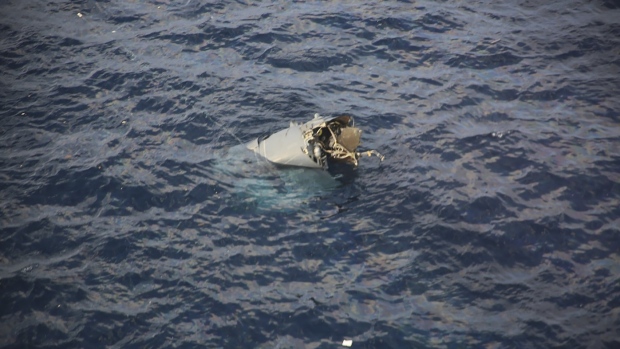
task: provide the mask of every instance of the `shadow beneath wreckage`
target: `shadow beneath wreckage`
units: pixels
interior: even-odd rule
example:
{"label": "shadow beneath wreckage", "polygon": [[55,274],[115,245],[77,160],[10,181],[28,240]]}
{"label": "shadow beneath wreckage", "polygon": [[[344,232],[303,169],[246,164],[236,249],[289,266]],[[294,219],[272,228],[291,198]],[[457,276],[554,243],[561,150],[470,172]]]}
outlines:
{"label": "shadow beneath wreckage", "polygon": [[327,206],[334,206],[332,194],[342,187],[344,182],[351,182],[351,177],[344,181],[344,176],[333,171],[326,171],[321,169],[300,167],[285,166],[272,163],[250,150],[244,145],[239,145],[228,148],[220,158],[213,162],[211,169],[214,176],[224,190],[221,195],[225,202],[223,209],[237,212],[276,213],[289,213],[318,204],[321,207],[321,201],[325,201]]}

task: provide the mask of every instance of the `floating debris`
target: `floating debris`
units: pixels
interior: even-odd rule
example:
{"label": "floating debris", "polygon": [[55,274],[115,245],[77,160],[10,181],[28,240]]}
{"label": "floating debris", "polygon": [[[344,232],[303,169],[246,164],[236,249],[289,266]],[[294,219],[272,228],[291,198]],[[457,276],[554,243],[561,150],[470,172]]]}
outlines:
{"label": "floating debris", "polygon": [[247,144],[247,148],[276,164],[293,166],[328,169],[328,161],[338,161],[348,163],[357,166],[360,155],[377,156],[383,162],[384,156],[374,150],[359,152],[355,151],[359,145],[362,131],[352,125],[353,117],[345,115],[329,119],[324,118],[316,113],[313,119],[303,124],[291,123],[289,127],[266,137],[259,138]]}

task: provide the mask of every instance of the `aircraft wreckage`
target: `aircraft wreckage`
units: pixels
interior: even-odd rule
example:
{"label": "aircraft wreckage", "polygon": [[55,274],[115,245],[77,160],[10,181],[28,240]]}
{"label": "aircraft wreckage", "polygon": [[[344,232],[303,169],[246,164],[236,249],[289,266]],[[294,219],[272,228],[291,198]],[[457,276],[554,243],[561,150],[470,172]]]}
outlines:
{"label": "aircraft wreckage", "polygon": [[270,162],[281,165],[323,169],[327,170],[329,161],[344,162],[357,166],[359,158],[364,155],[377,155],[382,161],[384,157],[375,150],[356,152],[360,142],[362,130],[354,126],[352,117],[346,115],[328,119],[315,114],[313,119],[303,124],[292,122],[288,128],[267,136],[258,138],[248,143],[246,147]]}

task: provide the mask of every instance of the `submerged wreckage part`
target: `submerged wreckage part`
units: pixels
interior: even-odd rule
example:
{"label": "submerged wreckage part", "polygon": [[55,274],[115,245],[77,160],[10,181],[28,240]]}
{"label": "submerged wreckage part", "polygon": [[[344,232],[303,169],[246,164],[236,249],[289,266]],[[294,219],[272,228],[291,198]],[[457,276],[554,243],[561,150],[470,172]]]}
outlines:
{"label": "submerged wreckage part", "polygon": [[341,161],[357,166],[359,157],[363,154],[379,156],[382,161],[384,157],[374,150],[361,153],[355,152],[359,145],[362,131],[350,124],[353,119],[349,116],[341,116],[327,120],[316,113],[313,119],[303,124],[291,123],[289,127],[264,138],[257,139],[247,144],[248,149],[252,150],[273,163],[285,165],[327,169],[328,165],[328,160]]}

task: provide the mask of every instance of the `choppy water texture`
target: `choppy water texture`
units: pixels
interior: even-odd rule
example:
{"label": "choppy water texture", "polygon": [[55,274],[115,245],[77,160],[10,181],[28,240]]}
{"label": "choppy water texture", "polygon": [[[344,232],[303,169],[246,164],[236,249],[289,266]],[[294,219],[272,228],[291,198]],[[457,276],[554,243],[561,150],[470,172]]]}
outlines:
{"label": "choppy water texture", "polygon": [[[0,347],[9,348],[337,348],[348,338],[358,348],[620,348],[620,4],[610,1],[505,2],[487,1],[341,1],[337,2],[241,1],[1,1],[0,5],[0,196]],[[336,186],[298,189],[290,180],[301,173],[287,172],[231,154],[231,147],[307,119],[317,112],[326,115],[350,113],[364,131],[362,147],[382,151],[387,159],[365,158],[357,169],[341,173]]]}

